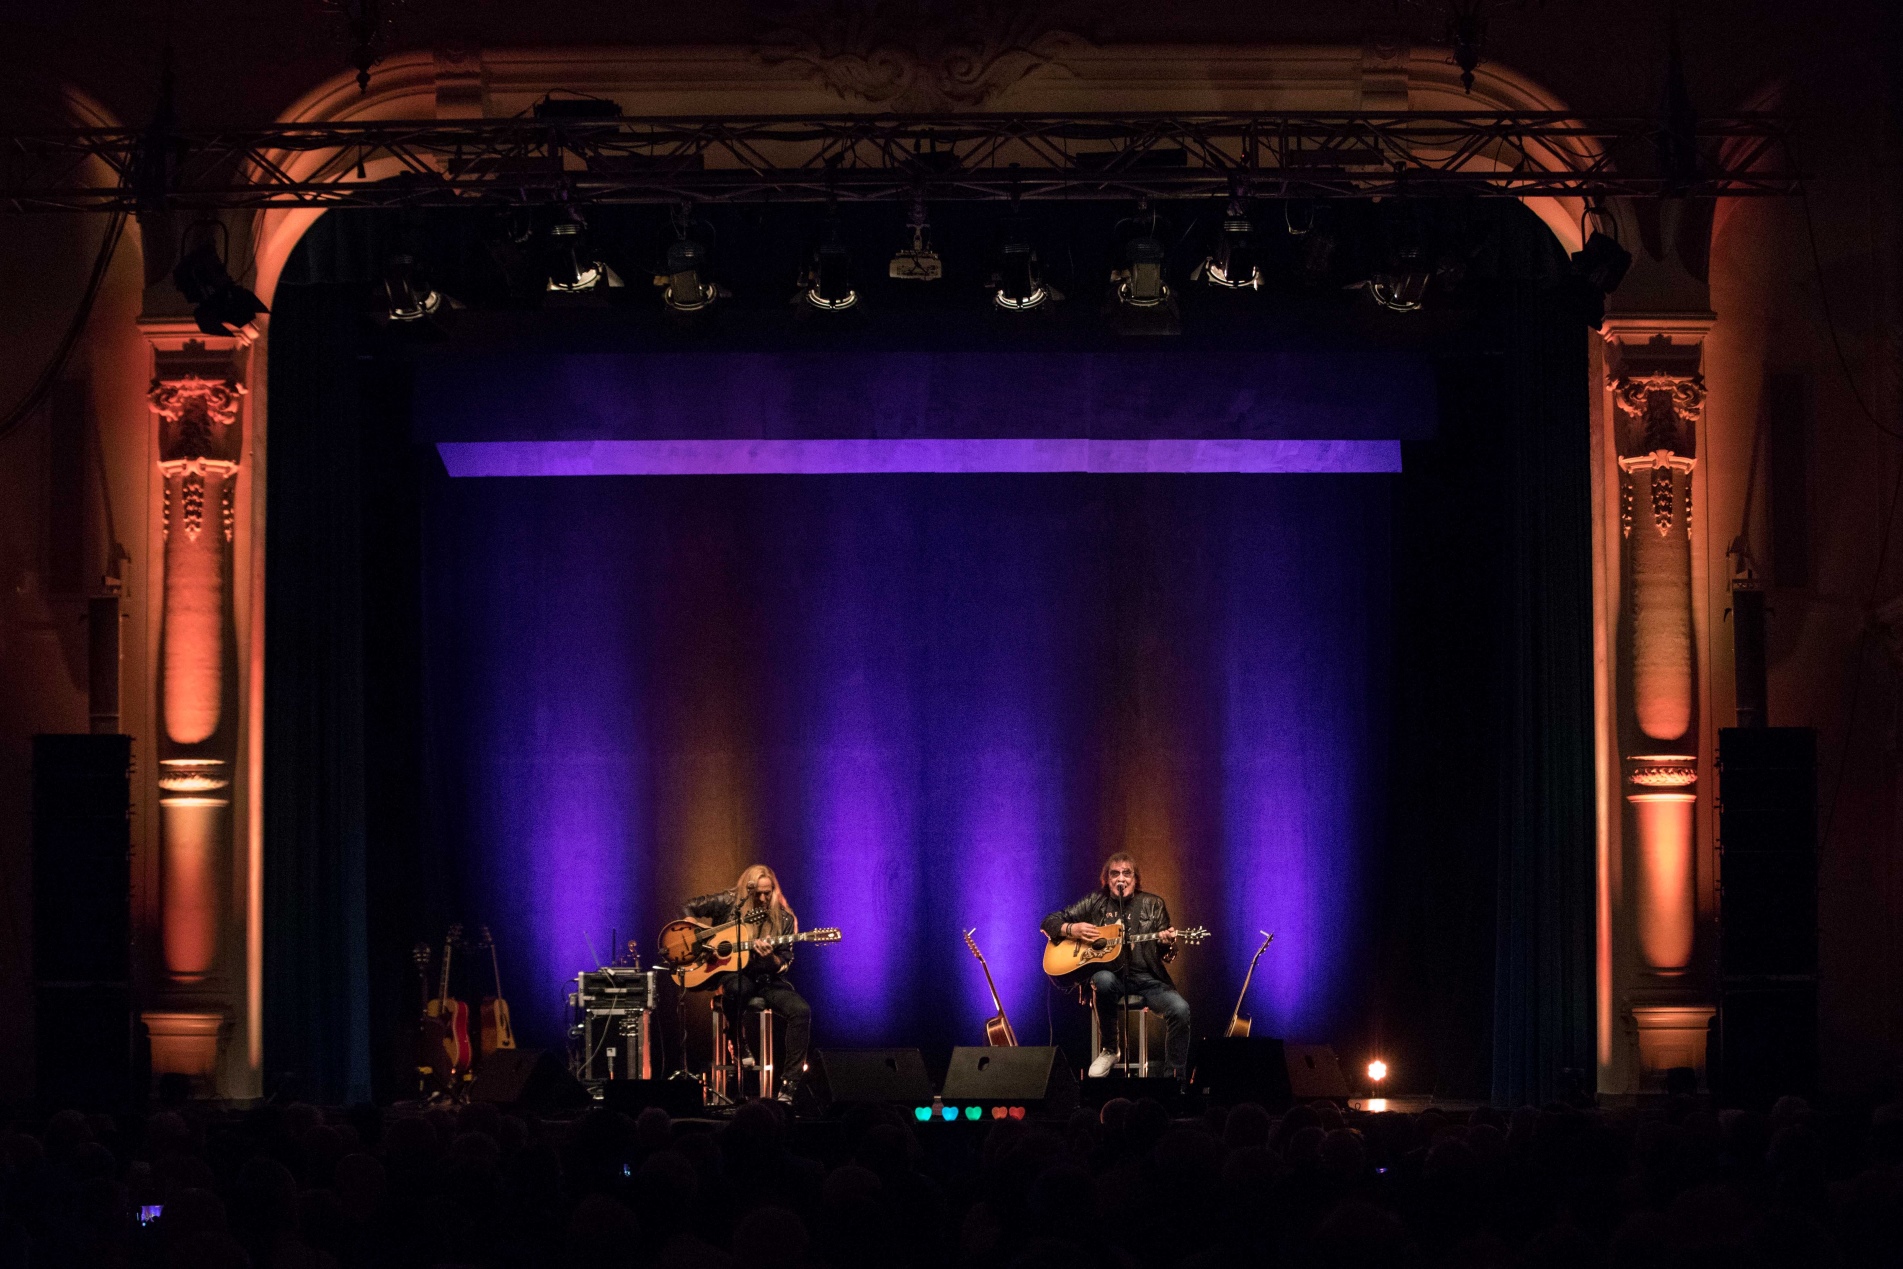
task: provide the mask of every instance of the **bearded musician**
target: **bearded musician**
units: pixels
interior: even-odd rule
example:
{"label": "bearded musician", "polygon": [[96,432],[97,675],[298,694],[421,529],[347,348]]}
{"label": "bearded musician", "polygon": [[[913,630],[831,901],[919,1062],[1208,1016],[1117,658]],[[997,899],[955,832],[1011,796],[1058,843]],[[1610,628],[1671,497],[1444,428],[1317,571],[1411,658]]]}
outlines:
{"label": "bearded musician", "polygon": [[794,956],[794,943],[775,949],[767,941],[770,936],[790,936],[798,931],[798,920],[770,867],[757,864],[745,869],[732,889],[693,898],[683,905],[683,915],[719,925],[765,917],[755,927],[752,955],[746,968],[714,976],[710,983],[721,990],[728,1035],[734,1037],[743,1065],[752,1068],[755,1062],[742,1020],[748,1000],[758,997],[785,1025],[785,1074],[777,1094],[780,1102],[791,1103],[804,1070],[811,1029],[811,1008],[785,977]]}
{"label": "bearded musician", "polygon": [[1108,857],[1100,872],[1100,889],[1045,918],[1041,928],[1050,940],[1065,938],[1088,942],[1100,937],[1099,926],[1121,924],[1126,935],[1155,934],[1157,941],[1126,945],[1117,967],[1099,969],[1091,978],[1103,1047],[1088,1069],[1091,1078],[1106,1076],[1121,1056],[1108,1037],[1118,1037],[1119,999],[1128,994],[1142,997],[1147,1008],[1163,1017],[1166,1024],[1166,1060],[1172,1076],[1180,1081],[1186,1073],[1190,1034],[1190,1006],[1176,990],[1166,965],[1175,957],[1176,937],[1164,899],[1141,888],[1139,868],[1133,856],[1120,852]]}

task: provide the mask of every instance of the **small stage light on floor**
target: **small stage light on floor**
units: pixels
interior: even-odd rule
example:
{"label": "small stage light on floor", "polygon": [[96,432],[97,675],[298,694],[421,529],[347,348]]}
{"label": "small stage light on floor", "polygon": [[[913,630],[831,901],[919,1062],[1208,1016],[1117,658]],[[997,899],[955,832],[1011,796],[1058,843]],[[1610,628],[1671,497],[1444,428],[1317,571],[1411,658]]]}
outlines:
{"label": "small stage light on floor", "polygon": [[188,228],[181,245],[181,256],[173,272],[173,283],[193,308],[194,321],[202,333],[228,338],[269,310],[253,292],[234,281],[228,272],[224,247],[228,245],[228,234],[221,221],[207,220]]}
{"label": "small stage light on floor", "polygon": [[1366,1068],[1367,1076],[1371,1083],[1378,1085],[1382,1083],[1387,1079],[1389,1072],[1388,1064],[1380,1059],[1374,1059],[1369,1062]]}

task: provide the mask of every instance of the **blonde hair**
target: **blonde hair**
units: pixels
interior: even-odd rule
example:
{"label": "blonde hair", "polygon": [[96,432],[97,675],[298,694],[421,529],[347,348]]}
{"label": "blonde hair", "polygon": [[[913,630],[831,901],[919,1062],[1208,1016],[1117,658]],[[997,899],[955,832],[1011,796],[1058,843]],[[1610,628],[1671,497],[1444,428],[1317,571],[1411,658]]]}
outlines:
{"label": "blonde hair", "polygon": [[765,865],[757,864],[747,868],[741,873],[734,890],[736,908],[744,908],[750,903],[754,884],[762,877],[769,879],[773,886],[773,896],[770,911],[777,925],[782,913],[793,916],[796,927],[798,919],[790,904],[786,902],[784,892],[774,871]]}

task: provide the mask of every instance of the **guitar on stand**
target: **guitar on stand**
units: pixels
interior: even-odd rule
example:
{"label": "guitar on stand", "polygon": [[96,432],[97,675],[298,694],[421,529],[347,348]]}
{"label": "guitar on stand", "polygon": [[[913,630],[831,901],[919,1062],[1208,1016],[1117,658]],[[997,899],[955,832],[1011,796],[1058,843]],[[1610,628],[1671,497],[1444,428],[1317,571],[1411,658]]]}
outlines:
{"label": "guitar on stand", "polygon": [[453,1096],[468,1081],[473,1055],[469,1031],[469,1006],[449,995],[452,954],[462,935],[462,927],[458,923],[450,927],[445,939],[438,996],[426,1004],[426,1013],[438,1021],[443,1031],[438,1057],[443,1067],[443,1080]]}
{"label": "guitar on stand", "polygon": [[415,1059],[419,1095],[430,1098],[444,1094],[451,1086],[452,1075],[445,1062],[445,1031],[442,1019],[432,1007],[436,1002],[431,992],[431,949],[426,942],[418,942],[413,949],[413,959],[417,969],[420,996]]}
{"label": "guitar on stand", "polygon": [[490,951],[495,994],[484,999],[481,1009],[480,1034],[483,1053],[516,1048],[509,1008],[501,989],[496,946],[488,926],[484,925],[480,927],[482,941],[480,946]]}
{"label": "guitar on stand", "polygon": [[1251,1030],[1251,1019],[1242,1015],[1241,1011],[1251,982],[1254,969],[1274,938],[1273,932],[1261,932],[1264,940],[1252,959],[1230,1021],[1225,1032],[1225,1037],[1249,1037]]}
{"label": "guitar on stand", "polygon": [[[1095,970],[1111,968],[1122,958],[1126,947],[1160,940],[1162,932],[1125,936],[1121,923],[1098,925],[1098,936],[1091,940],[1063,938],[1048,941],[1042,960],[1043,973],[1060,981],[1080,981]],[[1210,937],[1210,931],[1202,926],[1173,931],[1178,944],[1194,946]]]}
{"label": "guitar on stand", "polygon": [[986,960],[976,943],[975,928],[964,931],[964,939],[969,949],[979,962],[983,970],[996,1014],[985,1021],[986,1043],[993,1047],[1017,1047],[1017,1041],[1007,1018]]}

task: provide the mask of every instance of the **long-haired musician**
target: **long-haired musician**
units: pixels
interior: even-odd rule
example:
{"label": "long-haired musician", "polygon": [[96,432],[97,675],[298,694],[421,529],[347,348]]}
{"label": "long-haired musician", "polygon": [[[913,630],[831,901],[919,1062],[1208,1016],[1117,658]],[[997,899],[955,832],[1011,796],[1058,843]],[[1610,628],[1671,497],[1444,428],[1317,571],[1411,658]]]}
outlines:
{"label": "long-haired musician", "polygon": [[[1140,995],[1151,1012],[1162,1015],[1166,1025],[1166,1057],[1173,1078],[1183,1079],[1187,1064],[1191,1020],[1189,1003],[1176,991],[1166,965],[1174,957],[1176,940],[1166,904],[1160,896],[1142,889],[1137,861],[1128,853],[1119,852],[1108,856],[1100,872],[1100,889],[1043,919],[1042,928],[1048,938],[1097,939],[1100,925],[1121,924],[1127,935],[1156,934],[1157,941],[1128,946],[1115,969],[1099,969],[1091,978],[1102,1037],[1118,1036],[1118,999],[1125,995]],[[1107,1039],[1100,1054],[1093,1060],[1089,1073],[1093,1078],[1106,1075],[1120,1056]]]}
{"label": "long-haired musician", "polygon": [[785,1059],[778,1098],[790,1103],[804,1070],[811,1029],[811,1008],[785,977],[795,955],[792,943],[776,949],[768,946],[766,937],[791,935],[798,931],[798,920],[772,869],[760,863],[744,869],[733,888],[690,899],[683,907],[683,915],[719,924],[763,914],[765,919],[755,930],[754,954],[744,969],[719,976],[714,984],[721,988],[729,1035],[734,1037],[746,1064],[753,1061],[742,1017],[749,999],[760,998],[785,1025]]}

